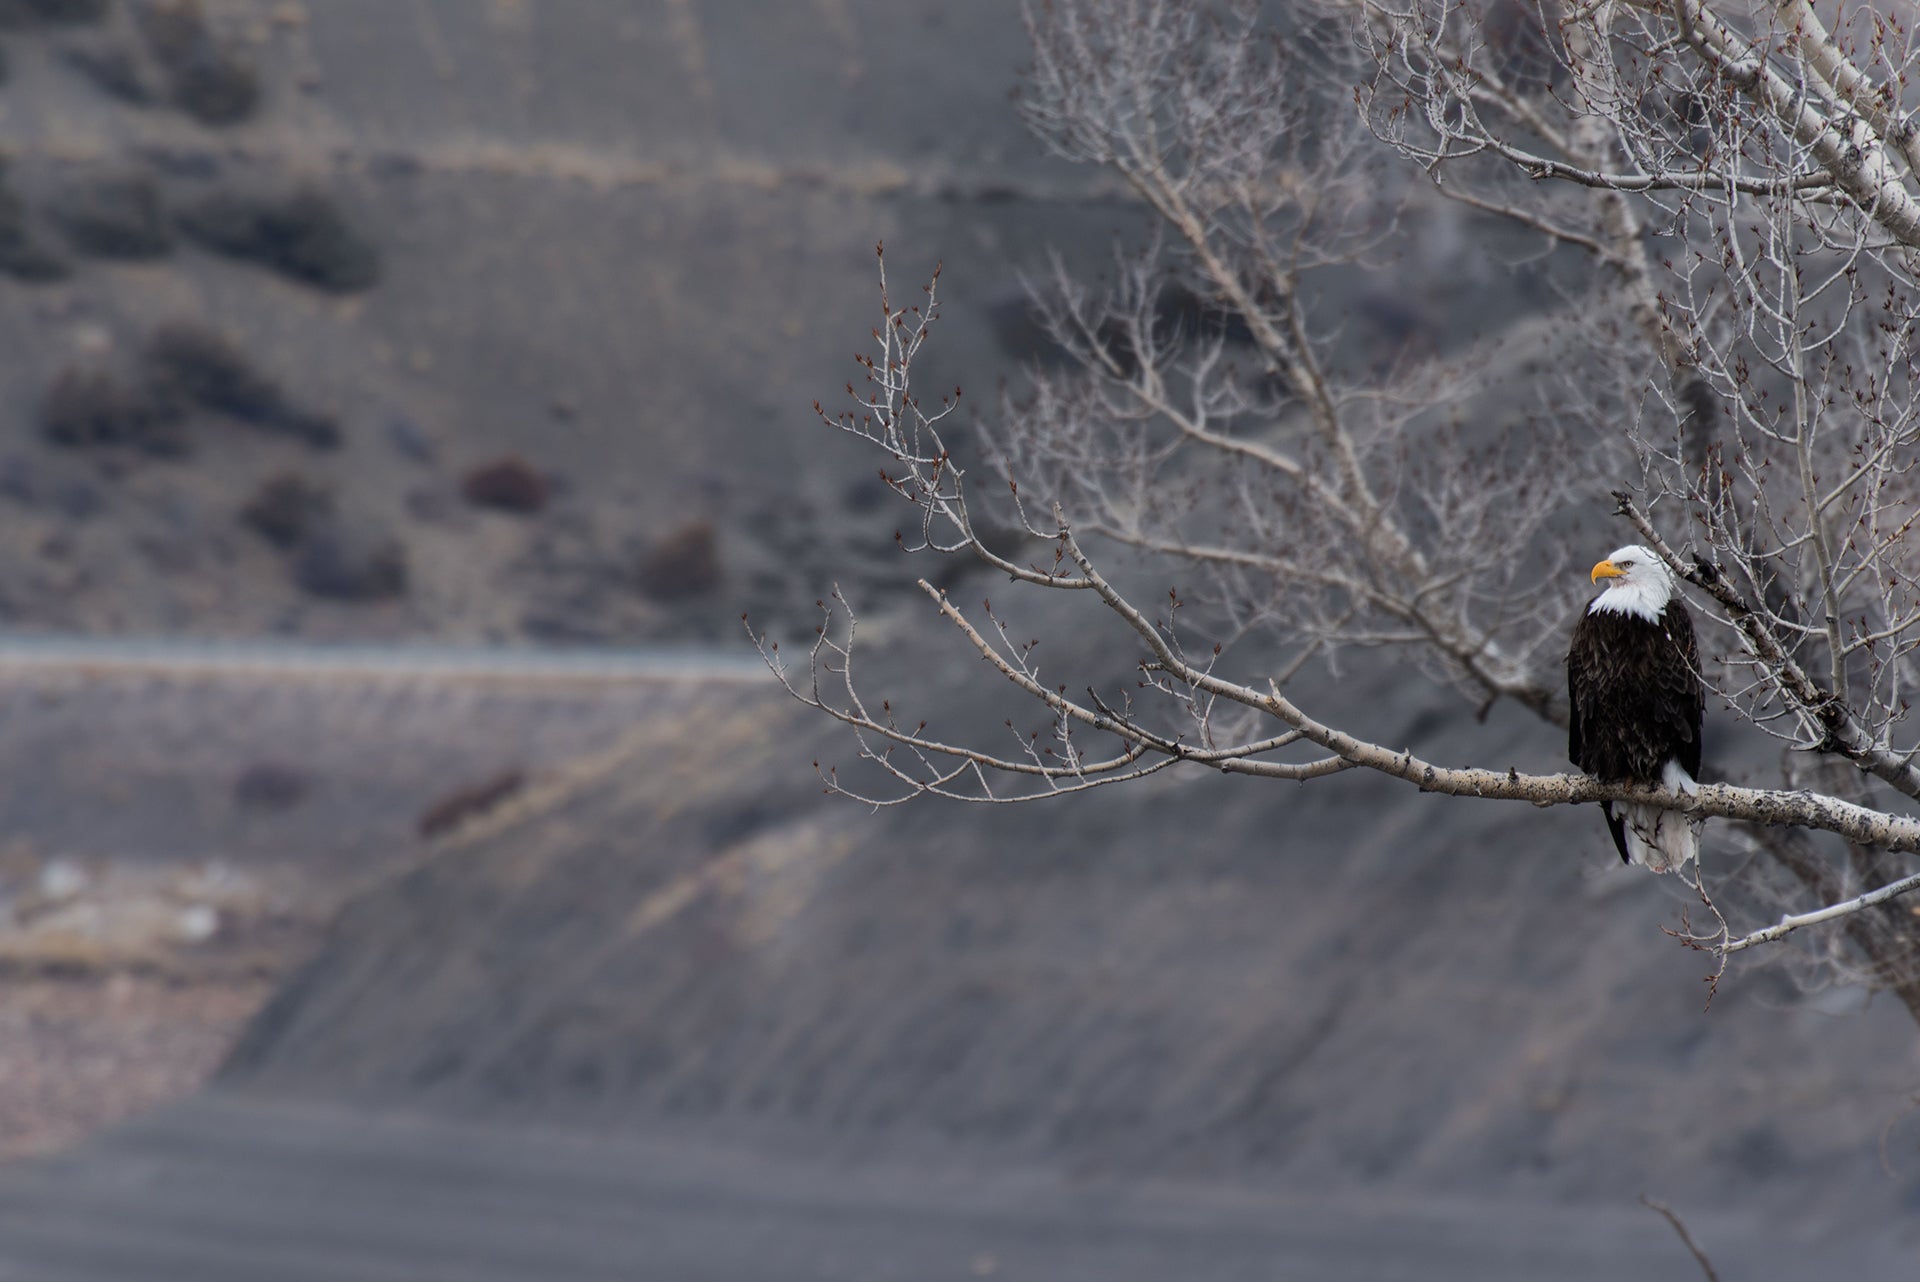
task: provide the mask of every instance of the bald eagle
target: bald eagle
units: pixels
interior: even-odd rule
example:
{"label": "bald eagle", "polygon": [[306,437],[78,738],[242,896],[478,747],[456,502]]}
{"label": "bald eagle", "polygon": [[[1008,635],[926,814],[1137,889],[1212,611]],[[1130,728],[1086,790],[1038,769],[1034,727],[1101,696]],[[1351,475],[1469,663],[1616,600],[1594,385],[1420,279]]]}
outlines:
{"label": "bald eagle", "polygon": [[[1693,623],[1666,565],[1648,548],[1627,545],[1593,567],[1590,580],[1608,584],[1579,617],[1566,660],[1570,699],[1569,756],[1579,768],[1605,781],[1622,781],[1692,792],[1699,772],[1704,701]],[[1606,802],[1602,806],[1614,843],[1623,860],[1658,872],[1677,871],[1698,854],[1698,832],[1685,815],[1642,805]]]}

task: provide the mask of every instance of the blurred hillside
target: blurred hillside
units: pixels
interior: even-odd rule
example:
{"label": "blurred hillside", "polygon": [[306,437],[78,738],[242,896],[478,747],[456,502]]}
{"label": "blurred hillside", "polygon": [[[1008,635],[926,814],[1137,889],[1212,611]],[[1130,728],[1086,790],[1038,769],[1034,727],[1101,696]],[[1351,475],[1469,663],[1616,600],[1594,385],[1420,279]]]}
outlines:
{"label": "blurred hillside", "polygon": [[[991,324],[1048,244],[1090,253],[1130,215],[1091,177],[1044,162],[1000,99],[1023,55],[1013,4],[455,2],[335,0],[325,3],[105,5],[98,22],[16,22],[0,99],[8,216],[30,262],[0,294],[0,339],[15,356],[0,375],[0,501],[27,554],[0,569],[0,627],[590,640],[731,635],[744,605],[765,616],[816,596],[821,573],[870,577],[892,531],[879,488],[811,423],[807,406],[843,376],[872,304],[872,244],[884,236],[916,261],[947,257],[956,315],[942,346],[949,367],[988,379],[1005,366]],[[257,101],[238,119],[207,122],[177,104],[150,14],[204,14],[199,38],[257,80]]]}
{"label": "blurred hillside", "polygon": [[[1848,1233],[1849,1265],[1909,1250],[1920,1188],[1909,1103],[1920,1047],[1899,1009],[1844,991],[1811,1003],[1775,971],[1742,969],[1705,1011],[1704,962],[1661,933],[1686,911],[1671,887],[1616,865],[1597,814],[1472,805],[1349,777],[1304,788],[1162,774],[1134,789],[1017,811],[922,804],[878,814],[823,800],[810,762],[847,763],[847,741],[765,684],[651,684],[618,692],[154,681],[99,675],[0,686],[0,797],[9,815],[0,891],[53,923],[8,973],[232,989],[140,1106],[181,1091],[271,985],[207,1099],[0,1180],[0,1272],[36,1277],[635,1277],[655,1257],[708,1262],[710,1278],[782,1277],[793,1223],[815,1277],[926,1277],[927,1242],[954,1277],[998,1272],[974,1230],[1010,1215],[1049,1277],[1270,1277],[1276,1238],[1317,1242],[1307,1277],[1366,1237],[1380,1277],[1641,1276],[1657,1250],[1693,1268],[1651,1214],[1630,1244],[1619,1213],[1641,1191],[1717,1212],[1710,1236],[1753,1277],[1803,1275],[1804,1247]],[[906,282],[944,257],[947,318],[926,377],[986,401],[1039,347],[1019,283],[1052,249],[1089,266],[1141,216],[1104,178],[1041,156],[1004,98],[1025,55],[1015,0],[0,0],[0,326],[1,630],[593,644],[667,640],[737,644],[742,610],[783,638],[811,634],[814,600],[837,580],[867,620],[874,686],[959,733],[993,731],[1012,706],[926,612],[890,539],[896,518],[868,462],[811,420],[872,323],[874,241]],[[1499,244],[1421,208],[1391,271],[1332,282],[1363,354],[1483,340],[1524,376],[1551,265],[1503,271]],[[1360,665],[1314,690],[1314,708],[1437,759],[1556,769],[1564,745],[1504,706],[1482,722],[1415,674]],[[1186,1181],[1232,1192],[1232,1225],[1165,1210],[1171,1245],[1107,1249],[1134,1196]],[[883,1178],[953,1162],[1044,1171],[1036,1230],[996,1175],[961,1196]],[[1034,617],[1093,676],[1124,677],[1136,658],[1062,605]],[[105,902],[158,904],[139,951],[99,946]],[[821,1219],[802,1184],[884,1192]],[[738,1145],[746,1156],[683,1173],[681,1143]],[[1384,1209],[1453,1198],[1413,1230]],[[465,1235],[437,1272],[417,1271],[441,1233]],[[63,1045],[46,1080],[79,1081]],[[49,968],[47,939],[86,945]],[[1567,1241],[1588,1271],[1550,1266]],[[727,1211],[748,1190],[751,1233]]]}
{"label": "blurred hillside", "polygon": [[[1804,1277],[1810,1259],[1846,1261],[1852,1277],[1895,1278],[1912,1197],[1912,1026],[1894,1004],[1812,1004],[1766,971],[1739,973],[1704,1010],[1703,962],[1658,933],[1686,907],[1668,884],[1618,868],[1594,817],[1460,804],[1353,777],[1306,789],[1170,776],[1091,805],[991,810],[932,804],[876,815],[821,799],[804,759],[846,762],[839,735],[753,683],[650,685],[622,693],[398,684],[182,682],[93,678],[24,687],[4,705],[9,757],[42,743],[41,763],[11,783],[6,806],[47,836],[37,866],[48,926],[64,921],[68,943],[28,933],[8,958],[9,1056],[10,1143],[63,1120],[118,1055],[107,1116],[181,1092],[269,979],[275,987],[204,1100],[0,1176],[0,1263],[47,1278],[245,1277],[264,1260],[302,1263],[294,1277],[388,1277],[490,1241],[465,1276],[592,1277],[659,1257],[733,1261],[743,1282],[802,1249],[818,1278],[884,1278],[900,1259],[1052,1261],[1039,1277],[1141,1277],[1181,1260],[1196,1278],[1260,1276],[1256,1259],[1298,1258],[1309,1275],[1365,1259],[1360,1277],[1519,1277],[1690,1276],[1661,1223],[1631,1206],[1640,1190],[1681,1204],[1721,1261],[1751,1278]],[[1328,709],[1438,757],[1546,764],[1559,745],[1504,709],[1482,724],[1413,707],[1380,677],[1349,681]],[[139,954],[87,930],[87,911],[126,913],[211,906],[219,928],[203,939],[149,938]],[[965,666],[928,680],[883,662],[874,679],[934,708],[955,732],[985,732],[1003,708],[964,700]],[[89,1011],[119,1035],[72,1031]]]}
{"label": "blurred hillside", "polygon": [[[1892,1002],[1846,1019],[1820,1013],[1764,972],[1742,974],[1705,1010],[1704,963],[1657,931],[1682,906],[1662,881],[1621,875],[1595,825],[1493,804],[1476,810],[1362,778],[1296,790],[1205,778],[1117,792],[1099,806],[982,809],[934,803],[879,815],[828,805],[790,768],[796,749],[845,763],[834,733],[764,696],[717,688],[475,826],[422,866],[348,908],[311,964],[279,992],[236,1049],[224,1078],[234,1085],[480,1114],[633,1128],[687,1124],[860,1156],[929,1144],[1064,1164],[1084,1174],[1181,1177],[1607,1201],[1644,1188],[1802,1225],[1886,1215],[1920,1195],[1920,1172],[1886,1175],[1872,1158],[1882,1139],[1910,1150],[1911,1122],[1895,1123],[1919,1065],[1907,1016]],[[1427,731],[1393,719],[1441,758],[1544,764],[1556,747],[1519,718]],[[1391,687],[1359,680],[1334,711],[1361,720]]]}
{"label": "blurred hillside", "polygon": [[[84,21],[12,20],[0,97],[0,239],[17,245],[0,298],[0,340],[15,357],[0,374],[0,508],[23,553],[0,568],[0,628],[596,642],[735,636],[740,611],[800,630],[821,587],[836,578],[871,605],[900,590],[890,498],[858,455],[815,424],[808,407],[837,388],[873,318],[873,244],[890,241],[904,288],[944,258],[948,317],[926,376],[984,393],[1039,347],[1020,283],[1055,251],[1095,267],[1141,217],[1107,177],[1045,158],[1004,99],[1026,54],[1013,0],[955,6],[863,0],[725,0],[609,5],[588,0],[329,0],[328,4],[161,0],[71,7]],[[1478,289],[1499,303],[1472,313],[1511,317],[1530,280],[1497,271],[1446,213],[1408,239],[1424,275],[1345,283],[1357,343],[1463,331],[1443,318]],[[239,81],[206,87],[177,73],[205,62]]]}

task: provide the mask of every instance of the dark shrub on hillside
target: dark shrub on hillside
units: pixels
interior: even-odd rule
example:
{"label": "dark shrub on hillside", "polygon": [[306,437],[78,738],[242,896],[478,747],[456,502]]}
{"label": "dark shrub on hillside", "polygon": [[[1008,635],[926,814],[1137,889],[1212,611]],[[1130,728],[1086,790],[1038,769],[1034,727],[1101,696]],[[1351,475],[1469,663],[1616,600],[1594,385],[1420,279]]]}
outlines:
{"label": "dark shrub on hillside", "polygon": [[8,242],[26,239],[30,235],[25,205],[7,181],[7,165],[5,159],[0,157],[0,242]]}
{"label": "dark shrub on hillside", "polygon": [[175,391],[181,399],[251,422],[270,422],[284,412],[286,401],[278,386],[253,369],[246,357],[219,333],[193,324],[176,323],[163,326],[149,338],[143,354],[149,376],[155,384]]}
{"label": "dark shrub on hillside", "polygon": [[643,594],[660,601],[679,601],[709,592],[718,585],[721,575],[714,528],[710,521],[701,519],[687,523],[648,548],[641,557],[636,568],[636,585]]}
{"label": "dark shrub on hillside", "polygon": [[407,588],[407,571],[404,547],[393,538],[336,520],[328,520],[309,530],[294,560],[293,571],[296,584],[309,594],[342,601],[369,602],[400,597]]}
{"label": "dark shrub on hillside", "polygon": [[299,545],[334,512],[333,496],[329,490],[293,473],[279,473],[265,480],[239,513],[242,523],[281,550],[290,550]]}
{"label": "dark shrub on hillside", "polygon": [[333,450],[339,447],[341,440],[341,431],[337,422],[332,416],[323,413],[294,409],[277,426],[287,434],[301,441],[316,450]]}
{"label": "dark shrub on hillside", "polygon": [[66,279],[72,272],[67,261],[29,237],[13,238],[0,233],[0,271],[20,282],[35,284],[51,283]]}
{"label": "dark shrub on hillside", "polygon": [[255,370],[245,355],[218,333],[198,325],[178,323],[162,326],[148,341],[142,356],[149,383],[163,396],[225,414],[259,428],[295,437],[316,448],[334,448],[340,440],[337,425],[329,418],[303,411],[291,404],[277,383]]}
{"label": "dark shrub on hillside", "polygon": [[97,22],[106,16],[111,5],[111,0],[26,0],[27,7],[43,22],[49,24],[83,25]]}
{"label": "dark shrub on hillside", "polygon": [[66,260],[32,240],[15,241],[0,237],[0,271],[23,283],[40,284],[56,282],[66,279],[72,272]]}
{"label": "dark shrub on hillside", "polygon": [[308,796],[312,785],[311,776],[299,767],[282,762],[261,761],[247,767],[234,779],[233,798],[236,805],[243,809],[271,811],[284,811],[296,806]]}
{"label": "dark shrub on hillside", "polygon": [[549,501],[550,493],[548,482],[524,459],[516,455],[509,455],[474,467],[467,473],[462,484],[462,494],[468,502],[478,506],[524,515],[539,513]]}
{"label": "dark shrub on hillside", "polygon": [[34,506],[41,498],[42,488],[37,475],[37,470],[29,459],[19,454],[9,454],[0,458],[0,497],[27,506]]}
{"label": "dark shrub on hillside", "polygon": [[124,446],[167,457],[185,454],[187,445],[180,405],[141,382],[124,381],[103,368],[69,368],[56,379],[43,406],[41,418],[43,435],[54,444],[75,448]]}
{"label": "dark shrub on hillside", "polygon": [[218,38],[209,27],[199,0],[152,0],[138,9],[138,25],[148,47],[166,79],[170,102],[206,125],[226,125],[242,122],[254,114],[260,99],[260,80],[250,57],[238,45]]}
{"label": "dark shrub on hillside", "polygon": [[88,180],[65,190],[53,203],[48,213],[74,250],[90,256],[118,259],[148,259],[163,256],[172,249],[172,237],[157,183],[145,175],[124,175]]}
{"label": "dark shrub on hillside", "polygon": [[477,783],[456,790],[440,798],[425,810],[416,821],[417,833],[424,839],[430,839],[452,830],[492,810],[523,789],[528,779],[523,770],[514,768]]}
{"label": "dark shrub on hillside", "polygon": [[15,29],[38,25],[80,25],[96,22],[105,16],[112,0],[0,0],[0,28]]}
{"label": "dark shrub on hillside", "polygon": [[260,95],[259,80],[250,60],[234,49],[210,45],[208,53],[169,70],[170,100],[184,112],[205,124],[222,125],[241,122],[252,116],[257,108]]}
{"label": "dark shrub on hillside", "polygon": [[70,46],[61,52],[65,61],[110,97],[133,106],[151,107],[157,99],[156,92],[131,51],[119,42],[89,42]]}
{"label": "dark shrub on hillside", "polygon": [[300,282],[337,293],[355,292],[373,286],[380,274],[378,251],[354,229],[328,195],[305,187],[283,197],[259,197],[222,192],[183,212],[178,219],[182,232],[215,253],[262,265]]}
{"label": "dark shrub on hillside", "polygon": [[64,260],[41,245],[29,226],[24,204],[6,182],[4,161],[0,161],[0,271],[21,281],[39,283],[64,279],[70,272]]}

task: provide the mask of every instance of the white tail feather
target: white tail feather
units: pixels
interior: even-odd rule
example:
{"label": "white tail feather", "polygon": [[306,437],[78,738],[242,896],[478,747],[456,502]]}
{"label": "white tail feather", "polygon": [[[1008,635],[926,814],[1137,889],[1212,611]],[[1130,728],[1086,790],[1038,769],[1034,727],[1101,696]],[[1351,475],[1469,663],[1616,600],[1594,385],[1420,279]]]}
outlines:
{"label": "white tail feather", "polygon": [[[1624,804],[1619,809],[1629,860],[1654,872],[1678,872],[1697,857],[1699,849],[1698,826],[1684,813],[1636,804]],[[1669,760],[1663,768],[1661,784],[1672,790],[1688,793],[1696,791],[1696,783],[1677,762]]]}

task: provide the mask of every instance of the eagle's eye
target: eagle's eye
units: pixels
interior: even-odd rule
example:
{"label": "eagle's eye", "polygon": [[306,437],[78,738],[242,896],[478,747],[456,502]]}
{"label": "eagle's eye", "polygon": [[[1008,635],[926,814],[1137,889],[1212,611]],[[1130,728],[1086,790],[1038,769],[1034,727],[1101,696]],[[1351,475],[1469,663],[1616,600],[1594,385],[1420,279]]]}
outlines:
{"label": "eagle's eye", "polygon": [[1624,559],[1614,562],[1618,567],[1624,570],[1633,568],[1638,562],[1630,559]]}

